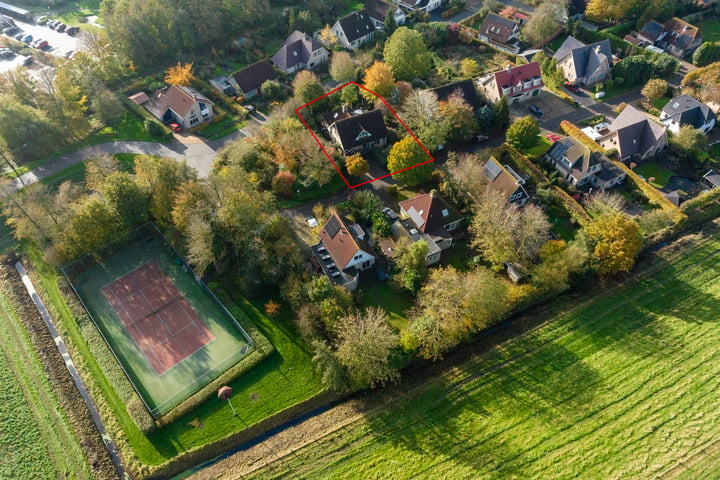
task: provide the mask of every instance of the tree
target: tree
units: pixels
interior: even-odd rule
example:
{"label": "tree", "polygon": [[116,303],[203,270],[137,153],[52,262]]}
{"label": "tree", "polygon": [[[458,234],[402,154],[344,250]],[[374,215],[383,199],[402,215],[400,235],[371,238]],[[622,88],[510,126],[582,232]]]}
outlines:
{"label": "tree", "polygon": [[683,87],[688,87],[694,90],[694,95],[703,102],[720,101],[720,62],[716,62],[704,67],[690,72],[683,78],[682,83]]}
{"label": "tree", "polygon": [[62,249],[67,255],[69,259],[73,259],[96,251],[105,246],[112,240],[121,236],[124,231],[121,220],[116,213],[102,199],[95,196],[91,196],[86,198],[75,207],[73,216],[63,230]]}
{"label": "tree", "polygon": [[132,175],[126,172],[116,171],[109,174],[105,179],[101,188],[101,192],[109,208],[113,210],[125,227],[129,227],[143,223],[148,220],[149,193],[137,184]]}
{"label": "tree", "polygon": [[322,43],[332,50],[339,45],[338,39],[333,32],[331,26],[327,23],[324,28],[320,32],[318,37],[321,43]]}
{"label": "tree", "polygon": [[702,151],[707,149],[707,135],[702,131],[691,126],[693,125],[683,125],[678,132],[670,137],[671,145],[681,150],[681,153],[688,159],[695,158],[694,152],[699,150]]}
{"label": "tree", "polygon": [[369,165],[367,161],[359,154],[355,154],[350,156],[345,159],[345,165],[348,172],[352,176],[358,177],[367,174],[369,170]]}
{"label": "tree", "polygon": [[509,125],[510,121],[510,115],[508,102],[507,97],[503,96],[501,99],[492,106],[492,109],[495,121],[494,125],[496,130],[504,130]]}
{"label": "tree", "polygon": [[[307,70],[301,70],[296,76],[292,84],[294,91],[294,96],[303,104],[313,101],[324,95],[325,91],[316,74]],[[319,106],[320,102],[316,102],[308,107],[311,108]]]}
{"label": "tree", "polygon": [[[386,63],[376,61],[368,68],[364,71],[364,84],[366,88],[375,94],[385,98],[389,98],[395,85],[395,78],[391,69]],[[374,101],[376,96],[371,93],[361,91],[362,95],[369,101]]]}
{"label": "tree", "polygon": [[99,156],[90,158],[84,163],[85,171],[85,185],[88,191],[100,191],[105,183],[107,177],[120,169],[120,163],[114,156],[107,154],[103,154]]}
{"label": "tree", "polygon": [[358,69],[349,53],[345,51],[334,51],[330,61],[329,71],[332,78],[336,81],[342,83],[355,80],[357,79]]}
{"label": "tree", "polygon": [[556,1],[547,1],[542,3],[535,11],[526,22],[522,28],[522,35],[532,44],[538,43],[553,33],[567,22],[567,0],[558,0]]}
{"label": "tree", "polygon": [[518,262],[522,264],[531,262],[537,255],[540,248],[549,237],[550,229],[550,223],[542,210],[532,205],[527,205],[521,209],[514,205],[509,204],[504,194],[488,187],[481,198],[477,199],[475,206],[475,213],[470,228],[473,235],[471,243],[494,268],[500,269],[505,262]]}
{"label": "tree", "polygon": [[595,217],[585,227],[585,231],[592,249],[592,262],[601,276],[609,276],[617,273],[630,271],[634,265],[635,260],[642,246],[642,239],[638,222],[627,217],[623,212],[608,212]]}
{"label": "tree", "polygon": [[6,145],[18,162],[23,162],[38,158],[47,154],[47,152],[55,151],[57,147],[63,144],[66,137],[66,133],[61,126],[50,120],[45,113],[35,108],[21,104],[16,100],[6,95],[0,95],[0,138],[4,139]]}
{"label": "tree", "polygon": [[272,184],[272,192],[285,198],[291,198],[293,191],[293,187],[297,180],[296,176],[290,172],[285,170],[281,170],[273,177]]}
{"label": "tree", "polygon": [[460,70],[463,77],[469,78],[473,77],[477,75],[479,71],[479,66],[476,60],[469,58],[464,58],[460,64]]}
{"label": "tree", "polygon": [[384,60],[391,69],[395,77],[400,80],[411,80],[417,77],[423,78],[427,76],[432,66],[431,56],[424,42],[420,33],[403,26],[398,28],[390,37],[387,41],[384,48],[383,53]]}
{"label": "tree", "polygon": [[561,293],[570,287],[569,279],[571,275],[582,271],[587,263],[589,253],[582,236],[578,235],[576,239],[568,244],[562,240],[550,240],[544,244],[539,253],[541,261],[532,273],[532,284],[546,292]]}
{"label": "tree", "polygon": [[104,88],[96,93],[91,102],[92,108],[103,124],[111,126],[120,123],[125,114],[125,108],[121,102],[113,92],[106,88]]}
{"label": "tree", "polygon": [[178,186],[187,181],[197,179],[196,171],[183,162],[179,162],[168,158],[160,158],[143,155],[135,158],[136,183],[150,193],[150,212],[156,220],[163,222],[171,220],[174,196]]}
{"label": "tree", "polygon": [[403,103],[401,110],[401,117],[410,130],[431,150],[435,150],[440,145],[445,143],[448,132],[449,119],[441,117],[440,107],[437,96],[434,92],[427,90],[414,90],[407,97]]}
{"label": "tree", "polygon": [[183,64],[179,62],[176,66],[171,67],[166,70],[166,74],[164,80],[168,85],[183,86],[190,86],[194,77],[192,70],[193,70],[193,63]]}
{"label": "tree", "polygon": [[539,142],[539,137],[540,129],[538,123],[530,116],[526,116],[514,122],[507,130],[506,134],[507,142],[514,147],[521,150],[532,148]]}
{"label": "tree", "polygon": [[391,35],[395,31],[397,27],[397,23],[395,19],[394,12],[394,8],[389,8],[386,14],[384,21],[384,30],[387,34]]}
{"label": "tree", "polygon": [[424,44],[429,48],[438,48],[446,44],[450,35],[449,26],[447,22],[423,22],[414,24],[414,30],[421,34]]}
{"label": "tree", "polygon": [[695,66],[702,67],[718,61],[720,58],[720,41],[710,42],[706,41],[695,50],[692,56],[692,61]]}
{"label": "tree", "polygon": [[353,85],[349,85],[341,90],[340,95],[341,102],[349,108],[352,108],[358,101],[360,97],[359,91],[358,87]]}
{"label": "tree", "polygon": [[377,386],[397,381],[400,376],[399,371],[390,363],[394,351],[398,345],[399,339],[397,333],[388,325],[388,316],[381,308],[370,308],[362,312],[355,312],[341,319],[338,325],[338,340],[335,354],[338,361],[347,371],[351,387],[357,389]]}
{"label": "tree", "polygon": [[655,100],[664,97],[666,94],[668,89],[668,85],[667,81],[658,78],[654,78],[649,80],[641,90],[641,94],[646,97],[650,101]]}
{"label": "tree", "polygon": [[396,276],[394,277],[400,286],[415,294],[418,290],[425,279],[427,274],[427,266],[428,244],[423,240],[412,242],[404,238],[396,244],[395,261],[395,265],[397,272]]}
{"label": "tree", "polygon": [[461,95],[451,94],[447,101],[439,103],[439,110],[440,116],[444,119],[446,135],[445,141],[450,142],[460,142],[469,140],[477,133],[478,127],[472,107],[468,105]]}
{"label": "tree", "polygon": [[269,100],[274,100],[276,101],[284,99],[283,91],[281,85],[277,81],[273,80],[266,80],[261,86],[261,93],[263,97]]}
{"label": "tree", "polygon": [[348,211],[357,222],[363,225],[369,225],[375,213],[380,212],[384,205],[383,200],[373,192],[369,190],[361,190],[353,193],[347,203],[347,207]]}
{"label": "tree", "polygon": [[349,381],[345,368],[341,365],[333,351],[327,343],[319,340],[312,341],[312,348],[315,353],[312,359],[318,370],[322,375],[321,381],[325,387],[338,393],[346,392],[350,388]]}
{"label": "tree", "polygon": [[387,157],[387,167],[390,172],[396,172],[392,177],[399,182],[407,186],[413,186],[430,180],[434,166],[432,162],[426,164],[430,159],[420,146],[416,140],[408,136],[393,145]]}
{"label": "tree", "polygon": [[203,275],[209,266],[215,263],[217,258],[214,243],[216,238],[210,221],[198,215],[194,215],[189,220],[185,236],[187,251],[187,260],[199,275]]}

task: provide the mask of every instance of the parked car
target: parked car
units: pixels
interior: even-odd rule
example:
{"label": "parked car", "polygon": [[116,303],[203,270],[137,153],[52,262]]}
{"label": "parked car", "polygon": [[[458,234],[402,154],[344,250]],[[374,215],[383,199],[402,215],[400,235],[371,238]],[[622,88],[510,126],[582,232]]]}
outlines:
{"label": "parked car", "polygon": [[25,66],[26,66],[30,65],[33,61],[33,57],[29,55],[25,56],[18,57],[21,59],[21,64]]}
{"label": "parked car", "polygon": [[0,58],[7,59],[12,58],[15,54],[12,50],[8,49],[4,49],[0,50]]}
{"label": "parked car", "polygon": [[53,29],[61,22],[58,20],[49,20],[46,25],[50,28]]}
{"label": "parked car", "polygon": [[391,222],[397,221],[399,217],[398,216],[393,210],[388,207],[382,208],[382,212],[391,220]]}
{"label": "parked car", "polygon": [[14,38],[18,41],[22,41],[26,34],[21,32],[22,33],[18,33]]}
{"label": "parked car", "polygon": [[609,128],[609,124],[604,122],[602,123],[600,123],[594,126],[594,129],[598,132],[600,132]]}
{"label": "parked car", "polygon": [[566,89],[574,93],[577,93],[581,90],[577,86],[569,82],[565,82],[564,85]]}
{"label": "parked car", "polygon": [[21,41],[25,43],[29,44],[32,42],[33,38],[33,36],[29,34],[27,34],[22,37]]}
{"label": "parked car", "polygon": [[180,132],[182,131],[182,127],[177,123],[173,122],[167,125],[173,132]]}
{"label": "parked car", "polygon": [[63,23],[59,23],[55,28],[55,31],[62,33],[64,32],[67,27],[67,25]]}
{"label": "parked car", "polygon": [[75,51],[73,50],[67,50],[63,55],[64,57],[68,59],[72,59],[74,57]]}
{"label": "parked car", "polygon": [[75,26],[69,26],[71,27],[67,27],[65,31],[68,35],[72,36],[76,35],[79,31],[79,27]]}
{"label": "parked car", "polygon": [[49,20],[48,16],[44,15],[37,18],[36,22],[39,26],[40,25],[46,24]]}
{"label": "parked car", "polygon": [[39,49],[43,49],[47,47],[48,47],[49,44],[47,40],[43,40],[42,39],[35,41],[34,48]]}
{"label": "parked car", "polygon": [[9,36],[11,36],[20,30],[19,29],[17,26],[10,26],[3,29],[3,33]]}
{"label": "parked car", "polygon": [[479,134],[474,137],[476,143],[481,143],[487,140],[488,140],[489,137],[485,135]]}
{"label": "parked car", "polygon": [[537,105],[533,104],[528,104],[528,108],[537,118],[541,118],[543,117],[543,113],[539,107]]}
{"label": "parked car", "polygon": [[552,142],[553,143],[554,143],[560,140],[561,138],[559,135],[550,133],[552,134],[550,134],[546,135],[546,138]]}

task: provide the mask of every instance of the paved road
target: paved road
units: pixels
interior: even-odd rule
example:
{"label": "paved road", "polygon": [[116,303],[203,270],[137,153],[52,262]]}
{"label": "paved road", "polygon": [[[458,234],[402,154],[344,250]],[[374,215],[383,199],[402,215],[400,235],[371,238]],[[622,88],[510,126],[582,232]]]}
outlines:
{"label": "paved road", "polygon": [[43,302],[38,295],[21,262],[17,262],[15,266],[33,302],[40,313],[64,361],[79,392],[86,404],[94,422],[109,452],[112,461],[118,474],[118,478],[130,480],[130,476],[126,471],[118,454],[117,448],[112,439],[107,433],[104,425],[98,411],[85,386],[83,381],[79,375],[75,366],[62,338],[59,334],[56,327]]}
{"label": "paved road", "polygon": [[193,136],[183,136],[177,135],[167,144],[155,142],[133,141],[116,141],[83,148],[53,160],[21,176],[13,181],[10,188],[15,189],[22,188],[22,186],[34,183],[48,176],[62,171],[73,165],[80,163],[90,158],[104,154],[129,153],[166,157],[184,161],[196,169],[201,177],[207,177],[211,170],[213,160],[219,150],[228,143],[240,137],[247,136],[251,134],[246,128],[215,141],[205,141]]}

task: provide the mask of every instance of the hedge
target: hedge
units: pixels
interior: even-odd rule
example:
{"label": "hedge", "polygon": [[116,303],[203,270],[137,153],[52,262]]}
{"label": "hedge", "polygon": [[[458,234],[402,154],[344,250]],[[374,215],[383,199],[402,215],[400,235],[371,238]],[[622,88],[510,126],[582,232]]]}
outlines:
{"label": "hedge", "polygon": [[572,197],[560,187],[554,184],[553,188],[553,192],[555,196],[562,204],[574,220],[575,219],[581,226],[585,226],[591,219],[590,217],[583,207]]}
{"label": "hedge", "polygon": [[593,152],[596,152],[605,155],[605,150],[597,143],[589,137],[578,127],[566,120],[560,122],[560,129],[567,135],[579,141]]}
{"label": "hedge", "polygon": [[505,142],[502,147],[512,159],[516,165],[528,174],[536,184],[546,183],[550,183],[550,181],[543,171],[536,165],[532,162],[524,155],[509,144]]}
{"label": "hedge", "polygon": [[168,139],[172,137],[173,133],[168,127],[160,122],[144,108],[131,100],[126,95],[120,94],[118,96],[125,107],[142,120],[149,120],[157,123],[163,132],[162,139]]}

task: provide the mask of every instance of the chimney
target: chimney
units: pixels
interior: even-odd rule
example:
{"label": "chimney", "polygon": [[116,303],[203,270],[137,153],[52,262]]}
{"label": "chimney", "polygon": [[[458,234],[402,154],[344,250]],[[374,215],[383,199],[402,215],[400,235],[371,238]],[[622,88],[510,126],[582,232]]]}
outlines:
{"label": "chimney", "polygon": [[512,68],[510,64],[509,63],[506,67],[506,71],[507,73],[511,73]]}

